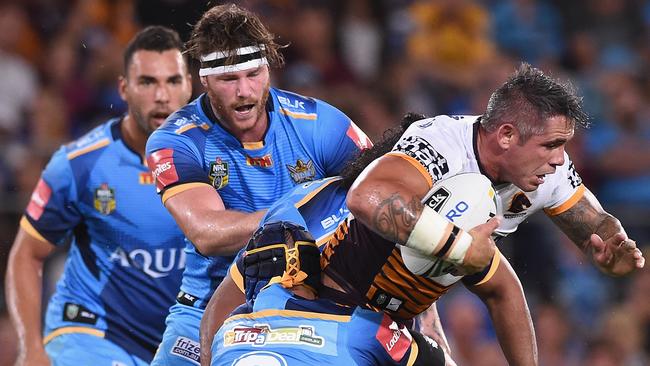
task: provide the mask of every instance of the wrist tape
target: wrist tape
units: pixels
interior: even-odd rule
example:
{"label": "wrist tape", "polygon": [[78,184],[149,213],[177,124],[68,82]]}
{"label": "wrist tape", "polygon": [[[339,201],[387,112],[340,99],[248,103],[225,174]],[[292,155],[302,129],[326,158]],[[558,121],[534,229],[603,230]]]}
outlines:
{"label": "wrist tape", "polygon": [[425,205],[423,210],[405,245],[427,256],[434,256],[458,265],[462,265],[466,253],[471,245],[473,239],[471,235],[447,220],[431,208]]}

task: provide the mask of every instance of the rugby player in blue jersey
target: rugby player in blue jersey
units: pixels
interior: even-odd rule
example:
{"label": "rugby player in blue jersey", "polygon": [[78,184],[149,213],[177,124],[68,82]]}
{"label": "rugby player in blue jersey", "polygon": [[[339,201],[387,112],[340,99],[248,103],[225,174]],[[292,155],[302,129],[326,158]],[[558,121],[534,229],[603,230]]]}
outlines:
{"label": "rugby player in blue jersey", "polygon": [[[233,316],[227,319],[215,337],[212,352],[214,356],[211,366],[278,365],[346,365],[369,366],[374,365],[445,366],[445,353],[436,342],[393,321],[387,314],[353,306],[346,306],[318,297],[321,279],[320,252],[312,235],[301,226],[285,221],[265,223],[253,236],[237,264],[243,274],[246,291],[246,304],[240,307]],[[315,183],[327,190],[329,185],[322,180]],[[344,202],[345,188],[342,195],[336,195],[340,204]]]}
{"label": "rugby player in blue jersey", "polygon": [[196,365],[199,361],[199,324],[209,299],[225,275],[236,253],[244,246],[258,225],[263,213],[274,201],[297,185],[307,181],[338,174],[346,162],[371,143],[345,114],[325,102],[271,87],[269,68],[282,66],[280,47],[256,15],[235,5],[218,5],[206,12],[194,27],[187,51],[200,62],[199,77],[207,92],[173,114],[162,128],[153,133],[147,143],[147,157],[163,202],[187,237],[187,264],[177,302],[170,310],[163,339],[152,365]]}
{"label": "rugby player in blue jersey", "polygon": [[[148,137],[175,110],[186,104],[191,95],[191,80],[182,52],[182,42],[176,32],[163,26],[146,27],[132,39],[124,52],[124,74],[119,81],[119,93],[128,105],[128,111],[123,117],[109,120],[79,139],[59,149],[44,170],[27,207],[9,258],[6,286],[10,313],[18,333],[20,345],[18,365],[145,365],[150,362],[162,337],[165,316],[176,295],[185,263],[183,234],[156,196],[152,177],[144,159],[145,144]],[[42,264],[55,247],[65,244],[70,237],[72,242],[63,274],[48,306],[44,328],[41,324]]]}

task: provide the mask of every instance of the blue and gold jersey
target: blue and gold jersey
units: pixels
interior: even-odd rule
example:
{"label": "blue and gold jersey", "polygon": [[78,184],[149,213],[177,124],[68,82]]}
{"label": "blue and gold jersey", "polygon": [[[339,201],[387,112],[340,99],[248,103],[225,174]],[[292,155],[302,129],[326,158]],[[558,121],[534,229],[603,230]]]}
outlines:
{"label": "blue and gold jersey", "polygon": [[212,366],[250,365],[254,364],[265,365],[412,365],[416,362],[419,348],[408,330],[392,321],[386,314],[358,308],[341,306],[327,300],[309,300],[296,296],[278,284],[274,284],[261,291],[255,302],[251,313],[234,315],[226,320],[215,336],[212,347]]}
{"label": "blue and gold jersey", "polygon": [[169,306],[174,303],[185,262],[183,234],[156,195],[152,176],[139,155],[128,147],[121,138],[119,120],[115,119],[103,124],[75,142],[60,148],[53,156],[44,171],[33,193],[21,223],[22,228],[38,239],[60,246],[73,239],[64,271],[48,307],[45,328],[46,342],[57,335],[76,331],[105,337],[147,362],[151,360],[165,328],[164,322]]}
{"label": "blue and gold jersey", "polygon": [[[163,126],[152,134],[147,144],[148,161],[163,201],[184,190],[193,188],[196,184],[209,184],[217,190],[227,209],[252,212],[267,208],[280,197],[297,185],[311,180],[336,175],[350,158],[370,144],[367,137],[342,112],[322,101],[271,88],[266,106],[269,124],[264,140],[256,143],[241,143],[220,125],[213,114],[207,98],[204,94],[172,115]],[[234,257],[206,257],[197,252],[194,246],[188,242],[187,251],[187,265],[183,278],[181,290],[192,297],[192,306],[204,308],[213,292],[223,278]]]}

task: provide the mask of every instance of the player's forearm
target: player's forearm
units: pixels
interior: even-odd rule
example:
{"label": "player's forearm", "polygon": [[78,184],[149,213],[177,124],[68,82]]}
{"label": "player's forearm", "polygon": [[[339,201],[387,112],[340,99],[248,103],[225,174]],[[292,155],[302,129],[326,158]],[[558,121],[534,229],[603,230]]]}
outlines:
{"label": "player's forearm", "polygon": [[604,210],[594,195],[586,188],[584,195],[576,204],[568,210],[556,216],[550,217],[556,225],[583,251],[587,250],[591,234],[597,234],[604,240],[606,240],[618,232],[624,232],[619,220],[606,212]]}
{"label": "player's forearm", "polygon": [[495,329],[500,344],[509,365],[537,365],[537,346],[532,322],[529,311],[522,293],[511,293],[486,301]]}
{"label": "player's forearm", "polygon": [[42,341],[42,327],[41,323],[42,301],[41,295],[42,291],[42,275],[43,261],[29,256],[28,254],[14,248],[11,252],[8,264],[6,282],[7,303],[10,316],[17,333],[21,356],[36,352],[44,352]]}
{"label": "player's forearm", "polygon": [[537,365],[537,345],[532,321],[520,281],[506,259],[502,256],[499,265],[493,276],[486,282],[481,285],[470,287],[470,290],[478,295],[488,308],[499,342],[509,365]]}
{"label": "player's forearm", "polygon": [[449,345],[437,311],[437,307],[434,302],[424,313],[420,314],[420,332],[423,334],[428,336],[434,340],[439,343],[446,353],[451,354],[451,350]]}
{"label": "player's forearm", "polygon": [[200,324],[201,363],[201,366],[209,366],[211,362],[211,348],[215,334],[232,311],[239,305],[245,302],[244,294],[241,292],[232,279],[229,273],[224,279],[215,292],[209,302],[206,308]]}
{"label": "player's forearm", "polygon": [[259,225],[265,211],[260,211],[253,213],[246,213],[232,210],[214,211],[192,221],[184,231],[186,235],[203,255],[211,256],[218,255],[232,255],[238,252],[248,241]]}

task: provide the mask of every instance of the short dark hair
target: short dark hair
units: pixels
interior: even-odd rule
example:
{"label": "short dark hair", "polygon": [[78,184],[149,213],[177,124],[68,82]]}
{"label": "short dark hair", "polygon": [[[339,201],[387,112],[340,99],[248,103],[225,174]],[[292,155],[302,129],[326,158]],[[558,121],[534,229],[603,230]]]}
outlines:
{"label": "short dark hair", "polygon": [[178,49],[181,53],[183,50],[183,44],[178,33],[174,30],[163,26],[149,26],[140,31],[136,35],[128,44],[124,52],[123,61],[124,59],[124,70],[125,76],[128,75],[128,70],[134,54],[140,50],[144,50],[161,52],[174,49]]}
{"label": "short dark hair", "polygon": [[387,130],[383,134],[382,139],[374,144],[371,148],[361,151],[357,157],[346,164],[339,175],[343,178],[342,186],[349,188],[364,169],[375,160],[391,151],[395,145],[399,140],[407,128],[413,123],[426,118],[424,115],[412,112],[408,112],[402,119],[401,123],[397,126]]}
{"label": "short dark hair", "polygon": [[522,137],[522,142],[533,136],[544,132],[546,119],[556,116],[565,116],[570,124],[589,128],[589,119],[582,107],[582,98],[577,95],[575,87],[569,82],[561,82],[545,75],[541,70],[523,62],[515,73],[491,95],[486,111],[481,120],[481,125],[486,131],[491,132],[504,123],[512,123],[518,130]]}
{"label": "short dark hair", "polygon": [[[275,36],[266,28],[257,15],[234,4],[227,4],[214,6],[206,12],[193,28],[190,38],[186,45],[187,52],[199,61],[201,56],[217,51],[226,52],[235,50],[242,47],[262,45],[264,47],[261,53],[267,60],[272,67],[280,67],[284,64],[284,60],[279,50],[282,46],[275,42]],[[233,53],[226,60],[226,64],[233,64],[237,54]]]}

